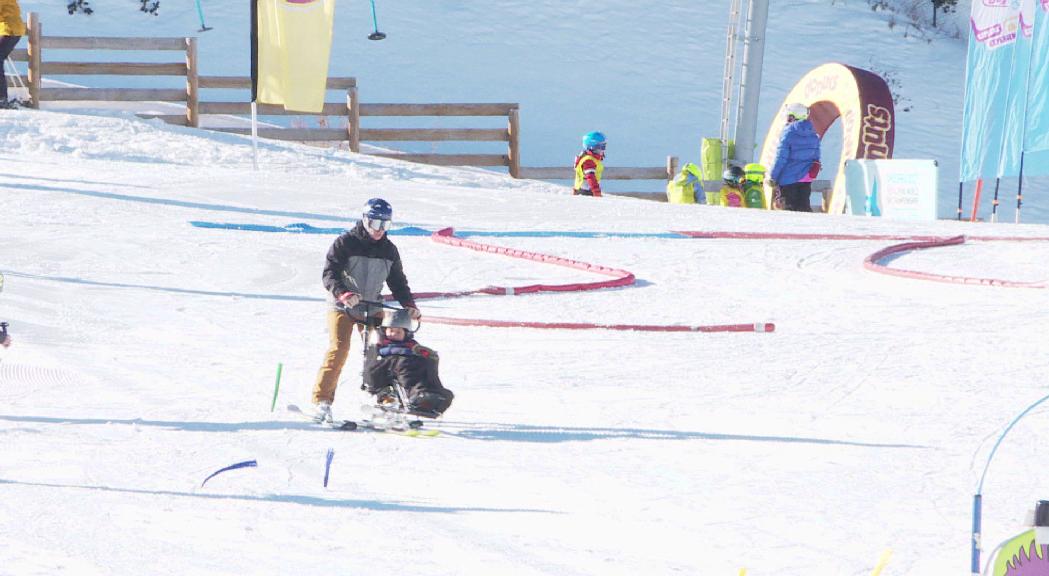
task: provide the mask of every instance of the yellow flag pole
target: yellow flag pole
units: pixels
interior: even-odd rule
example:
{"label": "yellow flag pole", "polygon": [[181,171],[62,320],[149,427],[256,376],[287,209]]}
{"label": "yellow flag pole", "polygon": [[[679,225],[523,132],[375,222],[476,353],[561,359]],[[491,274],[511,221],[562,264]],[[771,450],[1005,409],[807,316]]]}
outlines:
{"label": "yellow flag pole", "polygon": [[892,548],[887,548],[882,554],[877,563],[871,575],[872,576],[879,576],[885,566],[889,561],[893,553]]}

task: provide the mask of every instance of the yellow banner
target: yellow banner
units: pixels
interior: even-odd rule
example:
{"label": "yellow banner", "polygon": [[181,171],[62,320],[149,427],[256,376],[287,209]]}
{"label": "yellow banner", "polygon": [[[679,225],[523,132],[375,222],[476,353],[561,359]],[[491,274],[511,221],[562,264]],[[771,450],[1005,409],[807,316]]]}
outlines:
{"label": "yellow banner", "polygon": [[287,110],[319,113],[324,105],[334,17],[335,0],[257,0],[258,52],[258,83],[257,102],[281,105]]}

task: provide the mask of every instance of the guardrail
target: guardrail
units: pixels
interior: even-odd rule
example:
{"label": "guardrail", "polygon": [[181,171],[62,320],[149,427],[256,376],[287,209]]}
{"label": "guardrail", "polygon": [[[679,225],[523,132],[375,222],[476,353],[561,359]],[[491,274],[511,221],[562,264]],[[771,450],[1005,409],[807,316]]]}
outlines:
{"label": "guardrail", "polygon": [[[196,38],[86,37],[44,36],[38,14],[28,13],[28,49],[12,52],[13,60],[29,62],[25,84],[29,91],[31,107],[39,108],[42,101],[124,102],[161,102],[185,105],[185,114],[139,113],[142,118],[158,118],[168,123],[232,133],[250,134],[250,127],[221,125],[220,115],[250,115],[249,97],[240,102],[201,100],[201,91],[212,89],[250,89],[250,77],[201,76]],[[261,127],[257,133],[264,138],[308,142],[347,142],[350,149],[359,153],[361,141],[438,142],[444,141],[475,142],[482,141],[507,142],[506,152],[498,154],[404,154],[382,153],[377,155],[437,165],[504,166],[517,178],[520,160],[518,103],[434,103],[430,104],[360,103],[355,77],[328,78],[328,90],[346,90],[337,102],[326,101],[321,112],[316,114],[287,111],[280,106],[258,104],[258,114],[264,116],[316,117],[319,127]],[[43,88],[42,77],[57,75],[150,76],[185,77],[185,89],[153,88]],[[361,128],[360,116],[412,116],[467,117],[506,116],[507,128]],[[185,55],[177,62],[131,62],[43,61],[43,49],[75,50],[178,51]],[[329,127],[331,115],[345,118],[345,127]],[[208,125],[202,127],[201,116],[210,116]],[[17,85],[16,78],[9,78],[7,83]]]}

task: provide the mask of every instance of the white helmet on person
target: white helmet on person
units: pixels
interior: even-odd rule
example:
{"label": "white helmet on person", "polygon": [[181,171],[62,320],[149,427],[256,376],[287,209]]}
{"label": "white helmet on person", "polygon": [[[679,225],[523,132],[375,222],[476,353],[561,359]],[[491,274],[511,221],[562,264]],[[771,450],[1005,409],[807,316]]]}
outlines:
{"label": "white helmet on person", "polygon": [[792,119],[800,121],[808,119],[809,115],[809,108],[803,104],[795,102],[785,106],[784,111],[785,116],[788,122]]}
{"label": "white helmet on person", "polygon": [[410,312],[405,309],[398,309],[394,310],[384,310],[381,325],[382,328],[400,328],[405,330],[408,338],[412,337],[415,331],[419,329],[420,322],[412,318]]}

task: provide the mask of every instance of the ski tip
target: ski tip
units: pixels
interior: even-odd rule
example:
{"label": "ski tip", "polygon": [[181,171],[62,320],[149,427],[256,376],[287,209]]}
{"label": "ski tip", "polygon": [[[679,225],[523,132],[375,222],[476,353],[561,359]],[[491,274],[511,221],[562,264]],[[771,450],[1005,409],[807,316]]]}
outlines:
{"label": "ski tip", "polygon": [[440,436],[440,430],[423,428],[410,428],[403,430],[391,430],[400,435],[415,438],[434,438]]}

